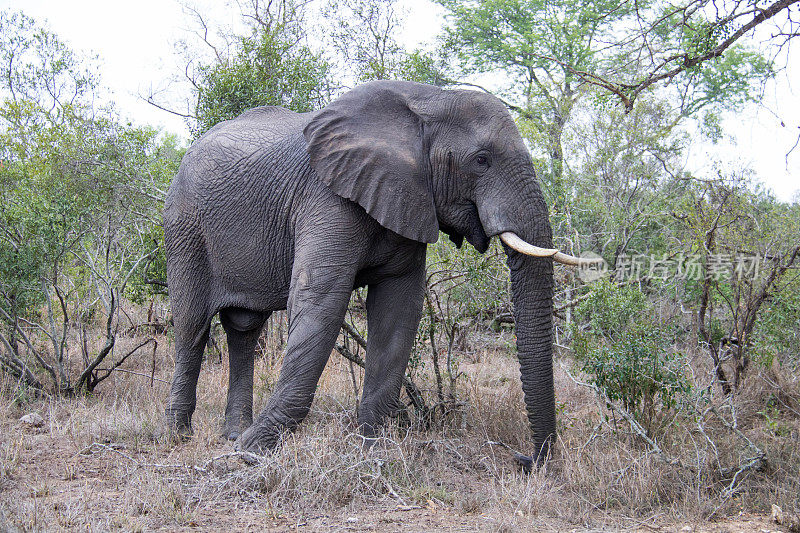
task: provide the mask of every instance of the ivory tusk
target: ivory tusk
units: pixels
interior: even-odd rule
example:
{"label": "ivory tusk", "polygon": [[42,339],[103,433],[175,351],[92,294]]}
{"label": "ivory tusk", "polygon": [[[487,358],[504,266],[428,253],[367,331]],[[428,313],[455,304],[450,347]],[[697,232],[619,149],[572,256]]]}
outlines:
{"label": "ivory tusk", "polygon": [[563,253],[556,249],[551,249],[535,246],[525,241],[513,232],[504,232],[500,234],[501,240],[511,248],[519,252],[530,256],[539,257],[550,257],[555,261],[566,265],[577,266],[592,264],[597,263],[603,259],[584,259]]}

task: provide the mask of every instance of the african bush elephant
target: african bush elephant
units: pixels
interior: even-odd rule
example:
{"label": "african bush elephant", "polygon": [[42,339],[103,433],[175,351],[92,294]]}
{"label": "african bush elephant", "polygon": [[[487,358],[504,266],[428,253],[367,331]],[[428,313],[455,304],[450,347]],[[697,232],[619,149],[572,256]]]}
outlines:
{"label": "african bush elephant", "polygon": [[[224,433],[240,450],[262,453],[275,448],[282,432],[296,427],[309,412],[319,378],[333,348],[353,289],[367,285],[368,340],[364,386],[358,417],[361,434],[371,438],[396,405],[423,306],[426,244],[435,242],[441,230],[460,246],[464,238],[483,253],[494,235],[502,236],[510,268],[522,384],[538,460],[546,457],[555,429],[551,328],[552,314],[553,259],[574,263],[577,259],[553,250],[548,211],[527,149],[509,113],[498,99],[480,92],[442,89],[417,83],[380,81],[359,86],[319,111],[299,114],[277,107],[256,108],[211,129],[188,149],[167,196],[164,213],[168,285],[174,314],[176,363],[166,415],[169,423],[179,432],[190,433],[200,367],[212,317],[218,312],[229,342],[230,374]],[[289,328],[285,359],[274,392],[256,421],[252,421],[254,350],[263,324],[272,311],[288,308]]]}

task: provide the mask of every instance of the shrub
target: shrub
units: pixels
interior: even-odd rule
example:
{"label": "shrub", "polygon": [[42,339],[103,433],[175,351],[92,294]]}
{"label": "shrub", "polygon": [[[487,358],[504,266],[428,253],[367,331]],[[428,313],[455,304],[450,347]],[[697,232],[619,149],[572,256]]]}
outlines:
{"label": "shrub", "polygon": [[574,350],[581,369],[612,401],[619,401],[650,433],[658,426],[659,414],[676,407],[680,399],[690,393],[690,385],[683,372],[685,359],[683,354],[673,349],[672,344],[675,339],[675,326],[668,321],[658,318],[653,306],[638,288],[631,286],[617,286],[607,281],[600,281],[593,288],[591,295],[577,308],[576,321],[573,325]]}

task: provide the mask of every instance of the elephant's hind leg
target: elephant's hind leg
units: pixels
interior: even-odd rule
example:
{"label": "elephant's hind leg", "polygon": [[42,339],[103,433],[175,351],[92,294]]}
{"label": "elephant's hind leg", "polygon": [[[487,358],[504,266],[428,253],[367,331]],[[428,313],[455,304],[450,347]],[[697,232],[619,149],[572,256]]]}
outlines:
{"label": "elephant's hind leg", "polygon": [[192,242],[190,228],[179,234],[175,232],[173,226],[165,225],[165,239],[168,257],[167,273],[174,323],[175,345],[175,366],[168,403],[165,413],[168,426],[180,436],[187,436],[192,434],[192,418],[196,405],[196,390],[204,352],[208,338],[212,313],[209,303],[209,289],[211,282],[204,250],[191,247]]}
{"label": "elephant's hind leg", "polygon": [[189,437],[192,433],[192,426],[191,421],[196,405],[196,390],[204,351],[209,335],[209,323],[198,319],[188,324],[183,323],[175,316],[175,343],[176,349],[175,366],[169,399],[169,404],[165,412],[168,426],[181,437]]}
{"label": "elephant's hind leg", "polygon": [[220,319],[227,336],[229,356],[229,382],[223,435],[230,440],[236,440],[240,434],[252,424],[253,416],[253,388],[255,348],[264,324],[270,313],[265,313],[236,308],[228,308],[220,311]]}

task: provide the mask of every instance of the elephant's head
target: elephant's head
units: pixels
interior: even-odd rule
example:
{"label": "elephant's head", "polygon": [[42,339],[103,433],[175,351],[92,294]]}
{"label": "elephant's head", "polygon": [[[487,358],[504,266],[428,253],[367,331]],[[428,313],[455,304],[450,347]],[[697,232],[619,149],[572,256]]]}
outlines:
{"label": "elephant's head", "polygon": [[478,251],[485,252],[491,237],[499,235],[504,242],[511,275],[518,350],[525,401],[539,460],[545,458],[555,434],[555,410],[552,361],[552,311],[553,259],[574,263],[578,260],[553,250],[548,211],[527,149],[507,108],[495,97],[479,92],[442,89],[408,82],[373,82],[352,90],[315,115],[304,131],[312,165],[322,180],[338,194],[358,203],[383,226],[408,238],[426,243],[436,242],[440,228],[459,246],[465,237]]}

